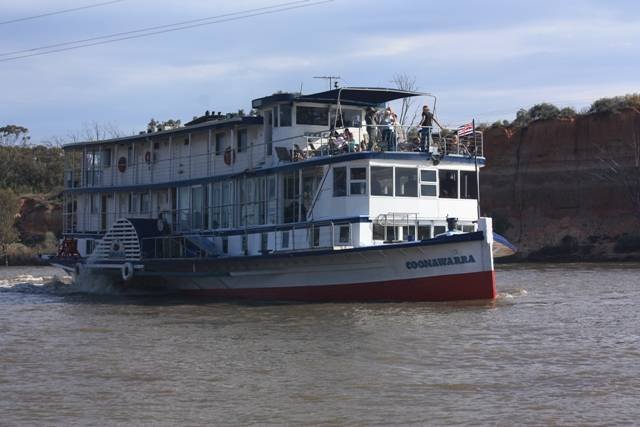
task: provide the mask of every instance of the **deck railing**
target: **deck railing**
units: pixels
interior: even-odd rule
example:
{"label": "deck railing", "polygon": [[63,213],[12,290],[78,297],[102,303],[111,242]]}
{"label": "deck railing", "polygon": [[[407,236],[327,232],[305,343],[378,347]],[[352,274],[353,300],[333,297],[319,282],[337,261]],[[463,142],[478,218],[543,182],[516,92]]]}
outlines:
{"label": "deck railing", "polygon": [[[345,221],[328,221],[323,223],[311,224],[282,224],[262,231],[258,228],[247,230],[242,234],[243,238],[242,251],[244,255],[276,253],[286,251],[345,248],[354,247],[353,223]],[[202,258],[220,256],[225,256],[230,252],[227,245],[226,251],[222,248],[216,246],[208,239],[206,243],[202,240],[214,237],[227,237],[231,234],[227,231],[206,231],[196,234],[188,234],[176,236],[165,236],[142,238],[143,257],[150,259],[189,258]],[[249,241],[250,235],[261,239],[258,251],[256,245],[252,245]],[[234,236],[239,235],[235,231]]]}
{"label": "deck railing", "polygon": [[[359,128],[351,128],[352,137],[345,133],[345,129],[309,133],[269,142],[274,147],[273,155],[278,163],[295,162],[327,156],[337,156],[357,152],[422,152],[427,151],[441,156],[452,155],[466,156],[483,155],[483,140],[481,131],[459,138],[455,135],[437,132],[433,129],[414,126],[395,126],[376,125]],[[226,149],[221,151],[160,158],[161,152],[145,152],[144,160],[125,165],[121,171],[115,161],[107,169],[97,165],[84,170],[76,168],[65,170],[65,188],[81,188],[141,185],[201,178],[218,174],[232,173],[237,157],[241,155],[234,150]],[[268,144],[255,144],[244,149],[251,156],[255,156],[256,151]]]}

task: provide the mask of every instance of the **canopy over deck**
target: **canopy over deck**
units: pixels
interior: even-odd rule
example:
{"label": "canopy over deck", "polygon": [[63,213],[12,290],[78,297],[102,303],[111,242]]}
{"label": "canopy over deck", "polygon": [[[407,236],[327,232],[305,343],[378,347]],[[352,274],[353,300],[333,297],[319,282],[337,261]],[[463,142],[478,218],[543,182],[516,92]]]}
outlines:
{"label": "canopy over deck", "polygon": [[351,87],[345,87],[312,94],[286,93],[280,93],[265,97],[252,100],[252,108],[262,108],[272,104],[283,102],[312,102],[334,104],[339,103],[350,105],[373,106],[399,99],[418,96],[432,96],[431,94],[397,89],[385,88]]}
{"label": "canopy over deck", "polygon": [[308,95],[299,96],[296,100],[301,101],[337,103],[339,99],[341,103],[368,105],[376,105],[399,99],[418,96],[427,96],[430,94],[411,91],[385,88],[345,87]]}

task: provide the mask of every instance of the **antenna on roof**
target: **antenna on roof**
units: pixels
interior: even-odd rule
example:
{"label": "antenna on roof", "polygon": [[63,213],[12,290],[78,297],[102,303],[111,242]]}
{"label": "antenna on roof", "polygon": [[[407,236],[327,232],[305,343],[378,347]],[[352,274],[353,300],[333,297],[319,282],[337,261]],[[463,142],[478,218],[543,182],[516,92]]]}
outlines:
{"label": "antenna on roof", "polygon": [[331,90],[333,85],[333,81],[336,80],[336,89],[337,87],[337,80],[339,80],[342,78],[339,76],[315,76],[312,78],[319,79],[323,79],[328,80],[329,86],[329,90]]}

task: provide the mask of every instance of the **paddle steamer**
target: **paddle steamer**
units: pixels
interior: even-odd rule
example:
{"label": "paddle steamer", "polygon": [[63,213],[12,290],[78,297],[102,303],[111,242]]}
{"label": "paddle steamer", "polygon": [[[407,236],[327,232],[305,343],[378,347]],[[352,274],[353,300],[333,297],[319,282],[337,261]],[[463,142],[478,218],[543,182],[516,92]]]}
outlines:
{"label": "paddle steamer", "polygon": [[101,276],[117,286],[227,298],[309,301],[432,301],[470,299],[490,299],[496,296],[493,251],[511,251],[509,245],[495,242],[491,219],[478,216],[478,171],[485,163],[482,133],[474,129],[462,136],[416,125],[402,125],[384,118],[385,107],[403,100],[423,96],[434,111],[436,99],[428,94],[381,88],[340,88],[313,94],[279,93],[253,100],[251,114],[206,113],[183,126],[114,139],[65,145],[64,239],[54,263],[74,272],[75,280],[93,280]]}

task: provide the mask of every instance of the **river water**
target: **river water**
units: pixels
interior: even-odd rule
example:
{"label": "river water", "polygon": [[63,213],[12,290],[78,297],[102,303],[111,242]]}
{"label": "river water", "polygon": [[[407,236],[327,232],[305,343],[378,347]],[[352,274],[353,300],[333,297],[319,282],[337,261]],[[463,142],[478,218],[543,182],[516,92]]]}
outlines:
{"label": "river water", "polygon": [[51,268],[0,268],[0,425],[246,425],[250,424],[399,425],[511,425],[516,424],[613,425],[640,424],[640,264],[564,264],[498,266],[498,300],[491,302],[381,304],[274,304],[220,303],[114,294],[110,289],[80,289],[56,277],[61,272]]}

